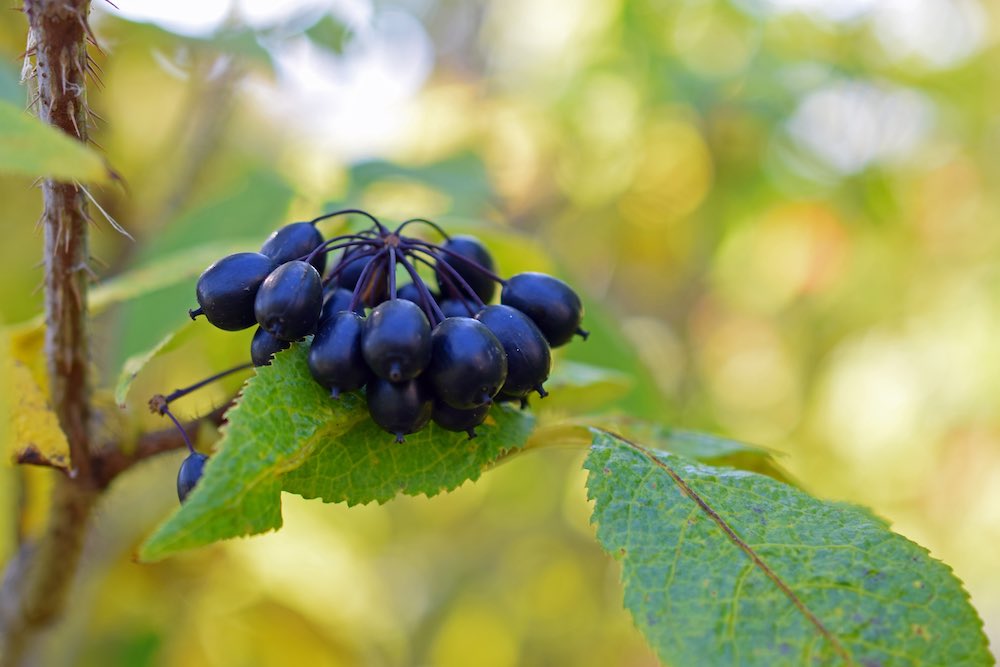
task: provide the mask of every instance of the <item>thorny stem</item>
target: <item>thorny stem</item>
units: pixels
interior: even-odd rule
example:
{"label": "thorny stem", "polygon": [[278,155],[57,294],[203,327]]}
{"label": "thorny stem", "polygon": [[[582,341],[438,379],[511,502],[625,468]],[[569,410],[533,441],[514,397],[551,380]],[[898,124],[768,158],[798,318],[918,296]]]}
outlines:
{"label": "thorny stem", "polygon": [[[0,663],[6,667],[21,664],[40,631],[60,615],[77,567],[88,520],[98,492],[91,470],[91,407],[86,304],[89,254],[87,203],[80,185],[48,179],[43,183],[45,334],[45,351],[52,406],[69,444],[73,475],[56,477],[49,522],[39,539],[24,544],[6,568],[0,593]],[[25,0],[24,9],[35,44],[35,74],[38,90],[38,113],[41,120],[82,142],[86,142],[88,116],[86,96],[88,17],[90,0]]]}

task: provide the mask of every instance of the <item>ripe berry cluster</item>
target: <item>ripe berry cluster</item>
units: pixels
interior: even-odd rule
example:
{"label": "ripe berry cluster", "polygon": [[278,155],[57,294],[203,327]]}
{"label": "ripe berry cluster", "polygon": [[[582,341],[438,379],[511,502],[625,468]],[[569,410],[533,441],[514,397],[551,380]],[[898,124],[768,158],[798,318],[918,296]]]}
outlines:
{"label": "ripe berry cluster", "polygon": [[[551,348],[565,344],[576,334],[587,337],[580,325],[584,309],[577,294],[564,282],[542,273],[522,273],[505,280],[496,274],[494,262],[486,247],[473,236],[450,236],[431,220],[411,219],[391,230],[367,212],[351,209],[280,227],[257,251],[226,256],[206,269],[196,284],[198,308],[189,312],[192,318],[203,315],[219,329],[239,330],[258,325],[250,346],[253,365],[268,365],[273,354],[311,335],[308,363],[313,378],[336,398],[342,393],[363,389],[372,420],[402,443],[406,434],[417,432],[432,420],[444,429],[475,435],[475,427],[483,423],[494,401],[520,401],[523,407],[530,392],[547,395],[543,386],[551,367]],[[325,239],[316,227],[318,221],[344,214],[361,214],[373,223],[367,230]],[[444,239],[439,244],[402,233],[411,224],[426,224]],[[500,304],[491,304],[500,285]],[[433,277],[433,288],[419,272]]]}

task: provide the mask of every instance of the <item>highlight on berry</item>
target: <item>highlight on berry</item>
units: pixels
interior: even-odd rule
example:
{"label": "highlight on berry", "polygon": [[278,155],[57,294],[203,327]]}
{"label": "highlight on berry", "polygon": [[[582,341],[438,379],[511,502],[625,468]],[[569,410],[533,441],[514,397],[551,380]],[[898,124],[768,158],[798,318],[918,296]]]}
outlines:
{"label": "highlight on berry", "polygon": [[[392,230],[366,211],[347,209],[281,227],[265,241],[259,252],[241,252],[221,258],[202,273],[196,287],[197,308],[188,312],[193,319],[202,316],[219,329],[234,331],[257,326],[249,351],[254,366],[269,365],[274,354],[301,340],[309,346],[308,367],[315,381],[328,390],[333,401],[345,392],[364,391],[371,419],[400,443],[432,421],[441,428],[474,436],[495,402],[512,401],[526,407],[529,394],[548,395],[544,386],[551,369],[551,349],[588,334],[580,327],[585,309],[577,293],[566,282],[542,273],[528,272],[502,278],[487,247],[472,235],[449,235],[439,224],[422,218],[408,219]],[[320,221],[344,215],[362,215],[371,225],[365,230],[325,239],[316,226]],[[204,461],[185,462],[184,481],[196,481]],[[421,228],[440,240],[405,234]]]}

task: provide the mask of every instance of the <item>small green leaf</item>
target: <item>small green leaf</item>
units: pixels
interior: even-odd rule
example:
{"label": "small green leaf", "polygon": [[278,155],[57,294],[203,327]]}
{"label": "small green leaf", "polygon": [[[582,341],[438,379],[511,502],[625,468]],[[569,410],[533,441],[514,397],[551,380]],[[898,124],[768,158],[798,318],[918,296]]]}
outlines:
{"label": "small green leaf", "polygon": [[596,502],[593,515],[600,544],[621,562],[626,605],[640,629],[665,663],[679,667],[712,664],[767,665],[993,665],[980,621],[960,583],[947,566],[931,558],[925,549],[890,531],[884,521],[856,506],[821,501],[785,484],[757,474],[702,465],[668,452],[649,449],[597,430],[586,463],[589,497]]}
{"label": "small green leaf", "polygon": [[406,436],[405,443],[400,444],[366,417],[338,441],[326,440],[301,467],[285,474],[283,490],[308,498],[319,498],[327,502],[346,502],[351,505],[376,501],[382,504],[399,493],[431,496],[454,489],[468,480],[475,481],[491,462],[508,451],[522,447],[532,431],[534,420],[530,414],[507,405],[493,407],[486,423],[476,428],[477,436],[470,440],[466,433],[452,433],[431,425],[420,432]]}
{"label": "small green leaf", "polygon": [[281,527],[280,492],[284,490],[312,498],[353,503],[384,502],[398,493],[435,495],[476,477],[501,453],[522,446],[534,425],[530,414],[505,407],[495,407],[487,423],[477,429],[479,436],[471,440],[464,434],[446,433],[432,426],[397,445],[392,436],[371,423],[361,393],[346,394],[336,401],[311,377],[307,364],[308,345],[298,344],[276,355],[271,365],[257,369],[257,375],[248,381],[235,406],[226,415],[228,421],[217,451],[207,463],[203,477],[183,505],[141,546],[139,557],[145,561],[157,560],[182,550],[202,546],[218,540],[268,531]]}
{"label": "small green leaf", "polygon": [[249,380],[233,408],[229,411],[217,451],[206,465],[202,478],[183,505],[141,546],[140,559],[146,561],[158,560],[181,550],[205,545],[218,540],[264,532],[281,527],[280,494],[282,473],[299,466],[322,437],[335,438],[364,416],[360,397],[351,394],[336,402],[311,378],[305,360],[306,348],[299,343],[290,352],[277,354],[271,365],[258,369],[258,374]]}
{"label": "small green leaf", "polygon": [[39,120],[14,104],[0,100],[0,170],[32,177],[49,177],[65,180],[92,181],[106,181],[110,174],[101,156],[87,146]]}
{"label": "small green leaf", "polygon": [[162,354],[176,349],[187,340],[196,329],[194,322],[187,322],[178,329],[168,334],[149,350],[132,356],[125,361],[114,390],[114,397],[117,404],[123,409],[126,405],[126,399],[134,381],[140,371],[152,360]]}

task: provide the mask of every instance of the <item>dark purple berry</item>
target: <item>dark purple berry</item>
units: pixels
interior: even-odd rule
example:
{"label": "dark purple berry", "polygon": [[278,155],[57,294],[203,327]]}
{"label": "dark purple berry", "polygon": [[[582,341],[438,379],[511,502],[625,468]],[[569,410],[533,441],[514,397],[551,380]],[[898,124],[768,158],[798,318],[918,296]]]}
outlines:
{"label": "dark purple berry", "polygon": [[[321,321],[336,314],[341,311],[345,311],[349,310],[353,295],[351,291],[338,287],[328,288],[324,293],[324,303],[321,317]],[[364,306],[359,302],[353,311],[360,315],[364,315]]]}
{"label": "dark purple berry", "polygon": [[[491,273],[495,271],[493,259],[483,244],[476,237],[460,235],[451,237],[441,246],[445,251],[438,254],[438,261],[446,264],[454,269],[474,291],[484,303],[489,303],[495,293],[496,283],[484,270]],[[452,273],[442,269],[437,269],[438,284],[443,295],[449,298],[469,298],[468,292],[460,287],[459,281]],[[457,286],[459,293],[455,294],[449,286],[449,280]]]}
{"label": "dark purple berry", "polygon": [[274,337],[262,328],[258,327],[252,339],[251,346],[251,360],[256,367],[269,365],[274,354],[289,347],[292,343]]}
{"label": "dark purple berry", "polygon": [[373,376],[362,355],[361,340],[365,319],[352,311],[342,310],[321,321],[311,344],[308,359],[308,367],[315,380],[331,391],[331,395],[335,398],[341,393],[357,390],[366,384]]}
{"label": "dark purple berry", "polygon": [[401,382],[416,377],[426,368],[431,356],[431,339],[429,322],[420,307],[409,301],[397,299],[384,302],[374,308],[366,321],[362,338],[362,350],[365,361],[375,374],[381,378],[394,382]]}
{"label": "dark purple berry", "polygon": [[[424,303],[421,289],[414,283],[407,283],[397,288],[397,298],[410,301],[422,307]],[[428,291],[430,298],[435,299],[436,301],[436,296],[431,292]]]}
{"label": "dark purple berry", "polygon": [[268,333],[282,340],[294,341],[314,332],[321,313],[323,297],[320,276],[313,266],[303,261],[292,261],[284,264],[273,271],[262,284],[255,300],[254,309],[257,321]]}
{"label": "dark purple berry", "polygon": [[453,317],[444,320],[432,330],[432,350],[431,361],[424,374],[439,400],[457,409],[468,410],[489,403],[503,385],[507,375],[507,359],[504,349],[493,333],[480,321],[466,317]]}
{"label": "dark purple berry", "polygon": [[[264,243],[260,252],[272,258],[276,265],[303,258],[308,255],[324,242],[322,235],[311,222],[298,222],[286,225],[272,233]],[[310,262],[321,275],[326,265],[326,252],[321,252],[314,256]]]}
{"label": "dark purple berry", "polygon": [[499,392],[509,397],[523,397],[533,390],[537,391],[542,397],[546,395],[542,383],[547,379],[551,364],[551,355],[550,348],[543,334],[530,318],[517,309],[504,305],[491,305],[482,310],[476,317],[482,323],[493,333],[502,345],[507,356],[507,379]]}
{"label": "dark purple berry", "polygon": [[450,431],[468,433],[470,439],[476,437],[475,427],[481,425],[485,420],[492,404],[483,405],[469,410],[458,409],[440,401],[435,401],[432,416],[433,421],[440,427]]}
{"label": "dark purple berry", "polygon": [[433,407],[432,395],[419,377],[400,383],[393,383],[377,378],[369,382],[366,387],[366,400],[370,416],[377,425],[396,436],[396,442],[404,442],[404,435],[419,431],[430,421]]}
{"label": "dark purple berry", "polygon": [[192,318],[203,313],[210,323],[221,329],[232,331],[245,329],[255,324],[254,303],[258,290],[275,266],[271,258],[259,253],[237,253],[223,258],[208,267],[199,277],[196,288],[196,295],[200,308],[191,312]]}
{"label": "dark purple berry", "polygon": [[194,488],[202,476],[203,469],[208,457],[198,452],[194,452],[185,458],[180,467],[178,472],[177,483],[177,491],[179,500],[183,503],[188,495]]}
{"label": "dark purple berry", "polygon": [[439,305],[443,313],[446,318],[457,317],[473,317],[481,310],[480,306],[467,300],[457,299],[446,299],[439,302]]}
{"label": "dark purple berry", "polygon": [[528,272],[512,276],[504,287],[501,294],[501,303],[517,309],[529,316],[541,330],[552,347],[558,347],[568,342],[574,334],[587,335],[579,328],[583,315],[583,308],[580,298],[568,284],[554,277],[542,273]]}

